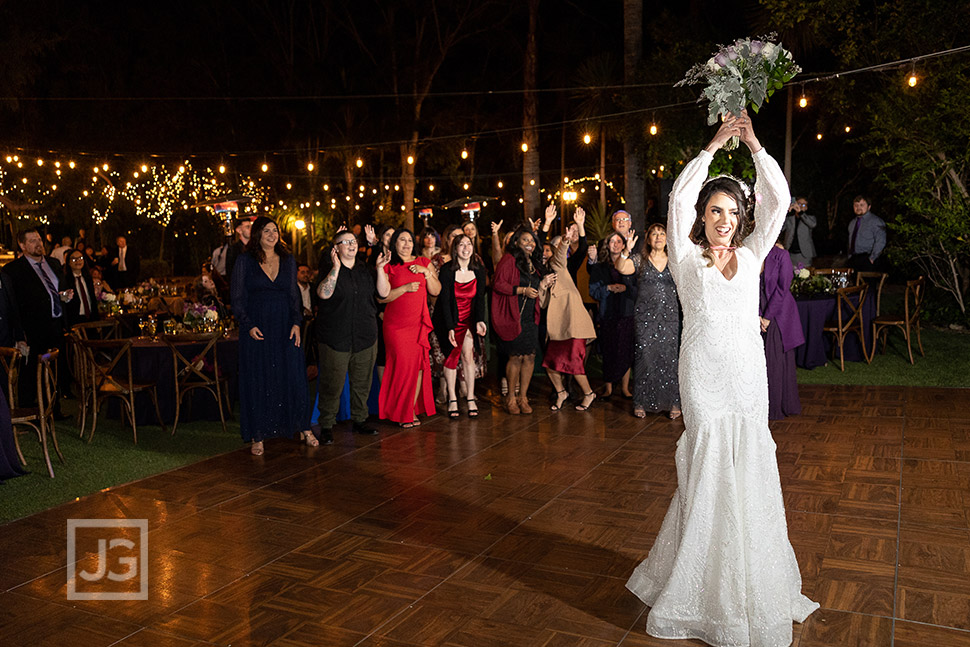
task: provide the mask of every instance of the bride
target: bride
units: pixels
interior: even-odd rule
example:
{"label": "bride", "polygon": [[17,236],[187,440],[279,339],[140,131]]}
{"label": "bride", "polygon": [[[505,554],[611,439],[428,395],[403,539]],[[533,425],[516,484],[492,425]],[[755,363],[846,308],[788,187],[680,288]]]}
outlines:
{"label": "bride", "polygon": [[[661,639],[697,638],[717,647],[785,647],[792,642],[792,621],[803,622],[819,605],[802,595],[800,573],[788,535],[774,444],[768,426],[767,374],[758,316],[760,266],[782,228],[790,198],[787,183],[776,161],[761,147],[746,111],[739,117],[728,116],[706,148],[683,169],[672,190],[668,223],[669,261],[684,312],[679,374],[685,430],[675,450],[678,486],[649,557],[635,569],[626,586],[649,606],[646,633]],[[754,200],[746,186],[726,175],[708,180],[708,169],[714,154],[731,136],[738,136],[752,152],[757,174]],[[755,211],[755,230],[748,235],[750,209]]]}

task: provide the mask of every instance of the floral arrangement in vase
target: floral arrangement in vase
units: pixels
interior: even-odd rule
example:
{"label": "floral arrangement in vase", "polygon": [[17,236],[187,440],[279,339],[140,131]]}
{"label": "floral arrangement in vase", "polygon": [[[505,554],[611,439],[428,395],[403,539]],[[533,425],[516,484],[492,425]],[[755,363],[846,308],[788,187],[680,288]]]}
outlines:
{"label": "floral arrangement in vase", "polygon": [[800,263],[794,270],[794,275],[791,287],[792,294],[796,297],[811,297],[831,295],[835,292],[835,287],[828,277],[821,275],[813,275],[808,268],[804,268]]}
{"label": "floral arrangement in vase", "polygon": [[219,321],[219,316],[216,308],[199,303],[187,305],[183,318],[183,323],[186,328],[193,330],[214,331]]}
{"label": "floral arrangement in vase", "polygon": [[117,295],[104,291],[98,296],[98,307],[99,313],[104,316],[118,315],[121,311],[121,304],[119,303]]}
{"label": "floral arrangement in vase", "polygon": [[[772,40],[778,36],[774,33],[755,39],[747,38],[736,40],[732,45],[722,46],[708,61],[693,66],[676,86],[692,85],[702,83],[708,84],[697,101],[708,100],[708,124],[712,125],[729,113],[738,116],[749,106],[757,113],[771,95],[802,70],[794,61],[791,53]],[[733,136],[724,149],[730,150],[738,146],[738,138]]]}

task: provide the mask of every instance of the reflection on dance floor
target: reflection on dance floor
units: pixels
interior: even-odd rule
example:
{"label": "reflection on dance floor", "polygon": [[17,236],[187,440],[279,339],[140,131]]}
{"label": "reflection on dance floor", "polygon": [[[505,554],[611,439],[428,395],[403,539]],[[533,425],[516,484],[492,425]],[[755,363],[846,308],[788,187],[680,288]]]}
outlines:
{"label": "reflection on dance floor", "polygon": [[[245,449],[104,492],[1,527],[0,643],[50,645],[274,645],[623,646],[692,645],[690,641],[659,641],[644,634],[644,606],[623,587],[629,573],[650,549],[677,481],[672,454],[683,423],[660,416],[633,419],[622,400],[596,404],[587,412],[550,412],[536,396],[533,416],[509,416],[483,399],[479,420],[434,418],[413,431],[384,425],[376,438],[338,431],[335,445],[309,449],[294,441],[268,441],[264,457],[253,457]],[[773,424],[791,537],[803,575],[805,593],[823,607],[795,632],[795,645],[970,645],[970,418],[967,389],[804,386],[802,415]],[[148,519],[148,600],[67,600],[66,564],[67,519]],[[81,550],[76,568],[96,572],[98,553]],[[116,586],[137,588],[136,578]]]}

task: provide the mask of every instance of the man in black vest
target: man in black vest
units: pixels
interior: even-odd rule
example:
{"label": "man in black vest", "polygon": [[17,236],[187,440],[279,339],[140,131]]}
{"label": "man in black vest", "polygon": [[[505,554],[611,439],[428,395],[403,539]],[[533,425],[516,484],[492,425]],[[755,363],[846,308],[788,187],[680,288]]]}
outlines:
{"label": "man in black vest", "polygon": [[376,429],[365,424],[368,414],[367,401],[377,354],[377,297],[385,298],[390,293],[390,283],[383,267],[390,261],[389,251],[378,257],[376,282],[371,270],[357,258],[358,246],[357,238],[351,231],[341,231],[334,237],[329,262],[322,263],[319,282],[316,292],[320,299],[316,327],[319,356],[319,374],[318,381],[320,424],[324,444],[333,443],[332,428],[335,424],[345,375],[349,373],[351,400],[351,414],[353,431],[363,434],[377,434]]}

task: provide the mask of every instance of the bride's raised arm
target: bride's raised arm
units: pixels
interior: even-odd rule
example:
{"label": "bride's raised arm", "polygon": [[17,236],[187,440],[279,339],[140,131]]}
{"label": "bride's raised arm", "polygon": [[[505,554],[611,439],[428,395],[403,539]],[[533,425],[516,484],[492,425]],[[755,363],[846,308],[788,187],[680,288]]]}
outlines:
{"label": "bride's raised arm", "polygon": [[741,129],[737,124],[738,118],[729,116],[721,125],[709,144],[690,162],[685,167],[675,182],[671,192],[667,226],[668,234],[668,257],[676,264],[682,261],[688,251],[694,245],[689,238],[691,229],[696,219],[696,211],[695,207],[700,191],[708,177],[708,170],[714,154],[731,136],[741,136]]}
{"label": "bride's raised arm", "polygon": [[755,254],[760,261],[764,259],[777,239],[783,226],[791,199],[787,181],[779,165],[762,147],[758,152],[753,154],[756,171],[755,193],[756,201],[754,209],[755,228],[744,242]]}

